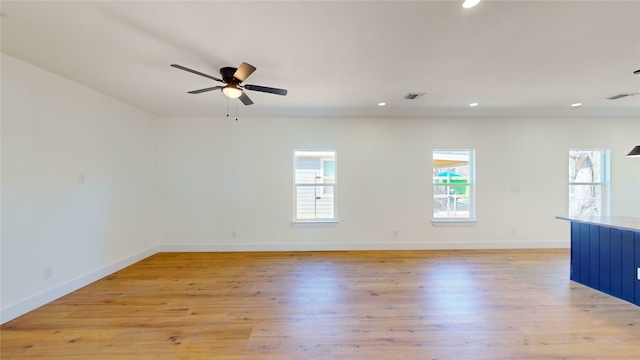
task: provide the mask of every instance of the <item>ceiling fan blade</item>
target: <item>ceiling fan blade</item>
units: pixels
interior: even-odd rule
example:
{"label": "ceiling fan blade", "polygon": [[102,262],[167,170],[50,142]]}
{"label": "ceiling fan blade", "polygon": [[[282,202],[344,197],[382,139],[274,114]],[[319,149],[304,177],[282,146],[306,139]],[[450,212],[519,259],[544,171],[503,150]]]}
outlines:
{"label": "ceiling fan blade", "polygon": [[225,83],[224,82],[224,81],[218,78],[205,74],[195,70],[193,70],[177,64],[171,64],[171,66],[188,72],[198,75],[214,80]]}
{"label": "ceiling fan blade", "polygon": [[245,105],[249,105],[253,104],[253,101],[243,92],[241,96],[239,98],[241,102]]}
{"label": "ceiling fan blade", "polygon": [[211,87],[197,90],[191,91],[190,91],[187,93],[193,94],[197,94],[210,91],[219,89],[224,88],[221,86],[217,86],[215,87]]}
{"label": "ceiling fan blade", "polygon": [[282,89],[267,87],[247,84],[243,86],[245,89],[250,90],[263,92],[280,95],[284,96],[288,94],[286,89]]}
{"label": "ceiling fan blade", "polygon": [[245,81],[256,69],[255,67],[247,63],[243,62],[233,75],[233,77],[241,82]]}

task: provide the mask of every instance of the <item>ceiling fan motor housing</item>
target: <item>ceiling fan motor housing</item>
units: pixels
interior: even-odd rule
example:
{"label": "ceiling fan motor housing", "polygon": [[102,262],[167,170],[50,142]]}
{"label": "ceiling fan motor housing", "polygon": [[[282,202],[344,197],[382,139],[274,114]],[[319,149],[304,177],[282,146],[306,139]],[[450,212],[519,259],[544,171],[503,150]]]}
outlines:
{"label": "ceiling fan motor housing", "polygon": [[237,68],[231,67],[224,67],[220,69],[220,73],[224,82],[230,83],[235,82],[235,83],[239,83],[239,81],[233,76],[237,70]]}

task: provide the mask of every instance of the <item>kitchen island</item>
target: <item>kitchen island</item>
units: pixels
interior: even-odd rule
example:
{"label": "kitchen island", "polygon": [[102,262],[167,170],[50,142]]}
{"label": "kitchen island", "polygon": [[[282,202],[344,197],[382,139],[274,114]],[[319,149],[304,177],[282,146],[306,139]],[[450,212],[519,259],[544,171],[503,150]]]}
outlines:
{"label": "kitchen island", "polygon": [[556,216],[557,219],[571,221],[571,255],[570,276],[572,280],[640,306],[640,218],[617,217]]}

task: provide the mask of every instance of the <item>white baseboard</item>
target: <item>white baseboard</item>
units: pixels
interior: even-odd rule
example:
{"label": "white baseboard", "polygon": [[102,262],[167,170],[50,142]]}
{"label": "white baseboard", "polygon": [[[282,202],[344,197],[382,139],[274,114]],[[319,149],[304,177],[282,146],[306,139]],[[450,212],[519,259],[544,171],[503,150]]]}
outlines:
{"label": "white baseboard", "polygon": [[558,240],[556,241],[499,242],[437,242],[403,243],[398,242],[390,243],[350,243],[320,244],[306,243],[294,244],[290,243],[282,244],[201,244],[167,245],[158,245],[158,252],[241,252],[264,251],[320,251],[373,250],[454,250],[509,249],[534,249],[557,248],[569,248],[570,244],[569,240]]}
{"label": "white baseboard", "polygon": [[158,252],[156,245],[145,250],[92,272],[74,279],[55,287],[0,310],[0,324],[3,324],[24,314],[59,298],[96,281],[124,268],[142,260]]}

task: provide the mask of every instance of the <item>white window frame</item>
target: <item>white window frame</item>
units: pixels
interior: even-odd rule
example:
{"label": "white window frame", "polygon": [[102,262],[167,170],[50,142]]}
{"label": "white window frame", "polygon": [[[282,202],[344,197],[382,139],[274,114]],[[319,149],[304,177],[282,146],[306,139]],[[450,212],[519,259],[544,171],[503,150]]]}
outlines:
{"label": "white window frame", "polygon": [[[293,223],[338,223],[337,212],[337,151],[333,149],[316,150],[298,149],[293,152]],[[333,204],[332,212],[334,216],[330,218],[318,217],[310,217],[298,218],[298,187],[314,187],[322,184],[321,193],[315,195],[318,196],[325,196],[324,191],[324,187],[332,187]],[[307,156],[320,158],[321,165],[321,170],[324,170],[324,165],[326,161],[334,161],[334,171],[333,182],[328,183],[324,182],[324,174],[320,174],[320,182],[312,184],[308,183],[297,182],[296,175],[296,160],[300,155],[304,156],[306,152]],[[317,210],[316,205],[314,203],[314,209]],[[321,157],[325,154],[325,158]],[[328,160],[330,156],[332,159]]]}
{"label": "white window frame", "polygon": [[600,163],[601,173],[599,174],[600,182],[593,182],[571,181],[571,174],[570,172],[568,182],[567,207],[568,205],[567,212],[569,216],[583,215],[575,213],[572,204],[572,195],[576,192],[571,190],[571,187],[576,186],[600,186],[600,197],[599,202],[601,206],[597,215],[587,215],[590,216],[610,216],[610,149],[588,148],[573,148],[569,150],[569,167],[568,171],[571,172],[572,152],[585,152],[583,153],[598,151],[602,152]]}
{"label": "white window frame", "polygon": [[[475,175],[476,159],[475,149],[445,149],[441,148],[432,150],[432,158],[431,167],[434,175],[431,186],[432,192],[432,223],[469,223],[476,222],[476,203],[475,199],[477,179]],[[451,183],[445,184],[437,183],[438,176],[435,173],[437,168],[434,164],[434,156],[439,152],[443,153],[450,152],[453,158],[456,154],[452,152],[468,152],[469,173],[466,179],[467,183]],[[455,208],[459,197],[454,195],[449,195],[451,188],[461,186],[469,188],[465,193],[469,194],[463,197],[468,199],[468,217],[459,217]],[[446,207],[447,214],[454,214],[446,217],[436,216],[436,212],[434,209],[436,203],[443,199],[447,200]],[[444,188],[445,197],[443,198],[435,188],[440,187]]]}

